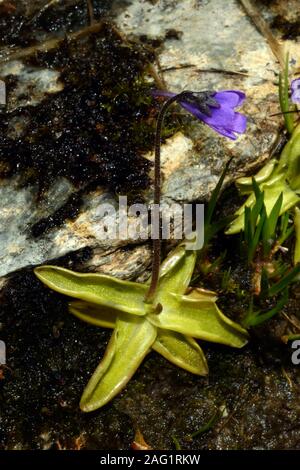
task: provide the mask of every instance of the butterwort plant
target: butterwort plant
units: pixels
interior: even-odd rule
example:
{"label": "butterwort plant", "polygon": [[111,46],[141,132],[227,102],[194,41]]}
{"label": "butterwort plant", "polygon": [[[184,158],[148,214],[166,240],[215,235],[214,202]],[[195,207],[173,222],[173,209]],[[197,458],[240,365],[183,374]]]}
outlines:
{"label": "butterwort plant", "polygon": [[162,263],[156,295],[156,304],[161,306],[160,311],[153,309],[144,299],[149,285],[121,280],[101,274],[86,274],[76,273],[60,267],[50,266],[43,266],[35,269],[36,276],[46,285],[52,289],[75,299],[68,304],[70,312],[82,320],[98,327],[112,328],[113,332],[104,356],[88,383],[83,393],[80,404],[81,409],[86,412],[92,411],[105,405],[124,388],[145,357],[152,349],[177,366],[197,375],[204,376],[209,372],[205,356],[196,339],[214,342],[237,348],[244,346],[248,338],[246,330],[225,316],[216,305],[216,293],[201,289],[188,289],[193,273],[197,255],[194,251],[188,250],[183,245],[177,247]]}
{"label": "butterwort plant", "polygon": [[[207,375],[208,367],[204,353],[196,340],[210,341],[238,348],[244,347],[248,339],[248,331],[224,315],[217,306],[217,297],[215,293],[204,289],[191,288],[190,285],[199,252],[193,248],[193,241],[181,242],[160,265],[160,234],[153,242],[153,261],[150,282],[140,283],[121,280],[102,274],[77,273],[57,266],[42,266],[35,269],[36,276],[48,287],[73,299],[69,304],[69,311],[80,319],[98,327],[112,328],[113,332],[104,356],[88,383],[83,393],[80,404],[81,409],[86,412],[92,411],[105,405],[124,388],[147,354],[153,349],[174,364],[194,374]],[[160,156],[161,132],[165,113],[172,103],[177,102],[199,119],[223,136],[233,139],[246,130],[246,118],[234,110],[241,105],[245,97],[242,92],[232,90],[219,92],[196,92],[184,91],[178,94],[156,90],[153,95],[167,98],[158,114],[155,139],[155,162],[154,203],[160,204]],[[211,217],[216,198],[216,193],[212,197],[213,203],[208,210],[207,220],[211,221]],[[223,180],[222,175],[218,188]]]}

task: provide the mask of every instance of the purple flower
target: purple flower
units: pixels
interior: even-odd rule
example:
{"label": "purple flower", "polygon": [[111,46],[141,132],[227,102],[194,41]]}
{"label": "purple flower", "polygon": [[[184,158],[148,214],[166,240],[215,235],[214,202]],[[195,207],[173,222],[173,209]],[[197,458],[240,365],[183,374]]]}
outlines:
{"label": "purple flower", "polygon": [[293,103],[300,103],[300,78],[296,78],[298,79],[294,79],[291,83],[291,98]]}
{"label": "purple flower", "polygon": [[[247,121],[247,117],[235,111],[235,108],[241,105],[245,99],[245,94],[237,90],[227,90],[218,92],[211,91],[197,92],[183,92],[183,98],[178,100],[182,106],[184,108],[213,129],[220,134],[234,140],[237,138],[236,134],[241,134],[245,132]],[[156,90],[152,92],[153,96],[175,97],[175,93]]]}

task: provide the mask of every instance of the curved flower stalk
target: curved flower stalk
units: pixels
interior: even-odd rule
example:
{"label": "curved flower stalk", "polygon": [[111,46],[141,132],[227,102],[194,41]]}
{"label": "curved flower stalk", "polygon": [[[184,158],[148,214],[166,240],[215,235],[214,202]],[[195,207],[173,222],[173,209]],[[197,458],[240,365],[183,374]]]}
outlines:
{"label": "curved flower stalk", "polygon": [[88,412],[104,406],[125,387],[151,348],[179,367],[183,368],[194,374],[205,375],[209,372],[204,353],[194,338],[215,342],[238,348],[246,344],[248,336],[247,331],[224,315],[216,306],[216,296],[213,292],[197,289],[189,291],[188,287],[195,267],[196,253],[185,249],[184,245],[179,245],[168,257],[161,266],[159,282],[156,295],[156,299],[161,308],[160,314],[154,311],[152,306],[144,302],[144,296],[149,286],[139,283],[117,280],[113,277],[100,274],[82,274],[54,266],[43,266],[35,269],[36,276],[46,285],[56,291],[77,299],[69,304],[69,311],[80,319],[100,327],[114,328],[104,356],[84,390],[80,404],[81,410]]}
{"label": "curved flower stalk", "polygon": [[[150,285],[118,280],[112,277],[99,274],[82,274],[54,266],[43,266],[35,269],[36,276],[46,285],[54,290],[78,300],[70,302],[69,307],[70,312],[80,319],[96,326],[112,328],[113,332],[104,356],[85,389],[80,402],[81,409],[86,412],[94,410],[106,404],[124,388],[151,348],[176,365],[198,375],[205,375],[209,372],[205,356],[196,339],[211,341],[238,348],[244,346],[248,339],[247,331],[224,315],[216,305],[216,295],[212,292],[199,289],[188,289],[195,266],[197,253],[190,249],[185,249],[185,243],[178,246],[160,266],[160,238],[154,242],[154,252]],[[231,139],[236,139],[236,134],[244,133],[246,126],[246,118],[234,110],[241,105],[245,97],[242,92],[233,90],[220,92],[201,92],[197,93],[185,91],[177,95],[172,93],[155,92],[156,96],[169,97],[160,110],[157,122],[155,145],[155,168],[154,203],[160,205],[160,148],[161,132],[164,116],[169,106],[177,101],[186,109],[217,132]],[[214,200],[209,210],[208,224],[216,201]],[[225,172],[219,183],[221,186]]]}
{"label": "curved flower stalk", "polygon": [[[264,202],[267,214],[269,216],[279,196],[282,193],[282,202],[279,216],[293,207],[300,202],[299,196],[300,192],[300,125],[297,125],[294,130],[289,141],[285,146],[282,152],[279,160],[271,159],[254,177],[254,178],[259,187],[260,191],[264,193]],[[233,234],[244,230],[244,219],[245,207],[253,208],[256,200],[255,193],[252,182],[252,177],[247,178],[241,178],[236,181],[237,186],[242,194],[247,194],[248,198],[244,204],[240,207],[236,213],[236,217],[227,230],[225,234]]]}
{"label": "curved flower stalk", "polygon": [[[161,190],[161,180],[160,157],[161,134],[164,118],[169,107],[176,102],[180,104],[197,118],[208,125],[218,133],[233,140],[237,138],[236,134],[240,134],[245,131],[247,118],[234,110],[241,105],[245,98],[245,94],[237,90],[229,90],[220,92],[208,91],[196,92],[188,91],[184,91],[178,94],[165,91],[152,91],[153,96],[161,96],[167,98],[160,110],[157,120],[155,139],[154,192],[154,206],[159,208],[160,204]],[[158,238],[153,240],[152,272],[149,288],[145,296],[145,302],[149,304],[153,304],[155,298],[159,277],[161,246],[160,229]]]}

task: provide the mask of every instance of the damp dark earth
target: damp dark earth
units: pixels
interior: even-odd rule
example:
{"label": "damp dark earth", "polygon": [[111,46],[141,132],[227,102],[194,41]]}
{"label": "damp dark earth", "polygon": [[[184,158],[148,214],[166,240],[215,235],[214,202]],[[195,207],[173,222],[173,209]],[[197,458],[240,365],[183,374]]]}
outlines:
{"label": "damp dark earth", "polygon": [[[300,340],[300,258],[299,163],[300,157],[299,104],[291,101],[290,80],[300,78],[299,2],[295,0],[257,1],[229,0],[220,19],[221,0],[193,1],[141,0],[45,1],[3,0],[0,4],[0,79],[5,85],[5,96],[0,105],[0,340],[6,344],[6,359],[0,367],[0,450],[124,450],[141,448],[159,450],[300,449],[300,365],[292,342]],[[198,257],[186,294],[211,296],[215,291],[218,307],[225,317],[250,333],[247,344],[241,348],[200,340],[210,373],[195,376],[151,349],[126,386],[104,406],[86,414],[79,405],[83,391],[104,354],[112,334],[109,329],[89,324],[68,312],[69,297],[47,287],[33,272],[38,266],[53,265],[82,273],[99,273],[143,284],[151,277],[152,240],[102,240],[101,235],[110,223],[97,209],[105,201],[116,207],[119,195],[126,195],[130,204],[149,204],[153,203],[154,143],[157,119],[165,98],[153,96],[153,90],[184,91],[239,90],[247,96],[239,111],[247,117],[247,127],[236,140],[228,139],[175,104],[168,111],[161,134],[161,199],[168,209],[175,203],[205,203],[207,208],[217,198],[204,247]],[[162,259],[171,254],[179,241],[162,242]],[[253,196],[251,209],[242,208],[249,194]],[[222,189],[214,191],[220,178],[224,179]],[[233,214],[240,209],[240,220]]]}

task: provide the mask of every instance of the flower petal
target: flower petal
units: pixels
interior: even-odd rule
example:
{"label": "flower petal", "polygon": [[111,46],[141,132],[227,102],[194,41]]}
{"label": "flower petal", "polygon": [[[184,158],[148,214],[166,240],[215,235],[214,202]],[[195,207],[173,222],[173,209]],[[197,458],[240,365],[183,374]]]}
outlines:
{"label": "flower petal", "polygon": [[218,127],[210,125],[210,126],[215,132],[219,133],[219,134],[231,139],[232,140],[236,140],[237,138],[237,136],[232,132],[227,130],[227,129],[220,127]]}
{"label": "flower petal", "polygon": [[294,103],[300,103],[300,78],[296,78],[298,79],[294,79],[291,83],[291,98]]}
{"label": "flower petal", "polygon": [[240,133],[244,133],[246,129],[247,125],[247,119],[245,115],[241,114],[242,113],[235,112],[233,121],[228,126],[228,128],[234,132]]}
{"label": "flower petal", "polygon": [[221,106],[221,108],[213,109],[210,117],[207,116],[203,119],[206,124],[212,124],[213,126],[220,127],[224,127],[227,129],[231,129],[231,124],[234,120],[234,117],[235,113],[232,108],[230,108],[227,106]]}
{"label": "flower petal", "polygon": [[223,106],[228,106],[234,108],[240,106],[244,101],[246,97],[245,93],[241,91],[237,90],[223,90],[225,91],[220,91],[215,93],[214,98]]}
{"label": "flower petal", "polygon": [[196,117],[196,118],[201,120],[202,122],[203,120],[203,116],[206,116],[202,113],[201,113],[196,105],[194,105],[184,102],[180,102],[181,106]]}
{"label": "flower petal", "polygon": [[[245,132],[247,122],[247,118],[243,115],[234,111],[236,107],[241,105],[245,99],[245,95],[242,91],[236,90],[225,90],[216,92],[212,95],[221,107],[215,107],[208,104],[208,108],[210,111],[210,115],[204,114],[200,109],[199,104],[182,101],[180,103],[182,107],[192,114],[198,119],[210,126],[214,130],[220,134],[233,140],[237,138],[236,133],[240,134]],[[157,96],[172,97],[177,94],[165,91],[156,90],[152,92],[153,96]]]}
{"label": "flower petal", "polygon": [[235,113],[232,108],[224,106],[221,106],[223,107],[211,109],[211,115],[210,117],[203,115],[202,119],[206,124],[211,125],[217,127],[223,127],[227,129],[231,129],[231,124],[234,120],[235,116],[234,118]]}
{"label": "flower petal", "polygon": [[240,113],[235,112],[232,120],[225,125],[227,126],[218,126],[209,124],[212,129],[213,129],[220,134],[225,136],[233,140],[236,140],[237,136],[236,137],[235,133],[240,133],[240,134],[244,133],[247,125],[247,120],[246,116],[245,116]]}

